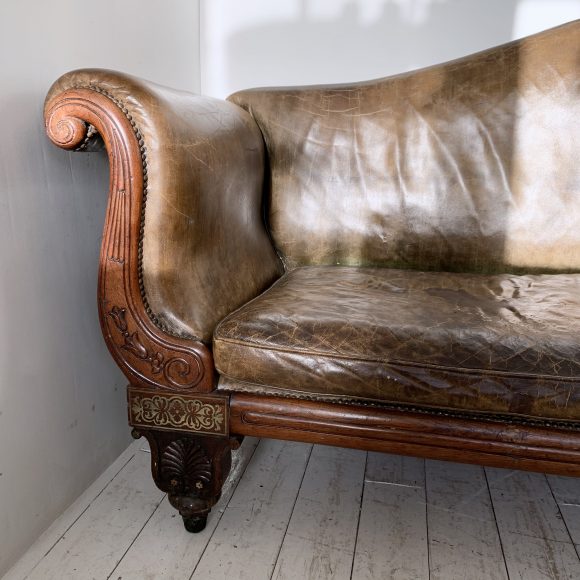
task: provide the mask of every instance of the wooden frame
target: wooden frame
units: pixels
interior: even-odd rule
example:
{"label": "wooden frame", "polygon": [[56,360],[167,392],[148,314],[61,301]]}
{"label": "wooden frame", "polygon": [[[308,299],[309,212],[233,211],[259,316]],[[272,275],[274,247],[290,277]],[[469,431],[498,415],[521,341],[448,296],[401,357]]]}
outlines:
{"label": "wooden frame", "polygon": [[[107,151],[110,165],[109,193],[99,265],[98,298],[99,317],[104,338],[113,358],[128,379],[129,417],[136,436],[146,435],[152,449],[152,473],[157,485],[169,494],[171,501],[179,510],[189,531],[200,531],[204,527],[209,510],[219,497],[221,486],[229,471],[231,447],[239,444],[235,439],[230,442],[228,429],[227,396],[211,394],[215,384],[213,361],[210,349],[201,342],[170,335],[157,326],[147,302],[142,279],[142,233],[147,190],[146,149],[140,131],[125,105],[99,86],[80,86],[61,93],[45,104],[45,123],[48,136],[59,147],[69,150],[84,150],[90,138],[100,134]],[[181,421],[175,420],[177,407],[185,411]],[[222,423],[216,418],[221,409]],[[144,400],[150,411],[142,409]],[[142,411],[137,410],[140,400]]]}
{"label": "wooden frame", "polygon": [[437,459],[567,475],[580,476],[580,432],[489,420],[458,418],[444,412],[422,413],[404,410],[278,398],[235,393],[230,396],[230,429],[235,434],[309,442]]}
{"label": "wooden frame", "polygon": [[434,411],[430,413],[378,406],[360,406],[235,393],[230,395],[215,391],[216,377],[210,348],[201,342],[174,336],[161,329],[149,308],[141,274],[142,239],[147,190],[147,152],[141,133],[125,105],[99,86],[87,85],[63,91],[47,101],[45,109],[46,130],[53,143],[67,150],[83,149],[96,132],[102,137],[110,160],[110,190],[99,267],[98,303],[102,332],[111,354],[128,379],[129,420],[136,436],[146,435],[152,449],[152,474],[158,486],[169,493],[170,501],[182,513],[188,531],[202,530],[211,507],[217,500],[230,466],[230,450],[239,444],[240,436],[249,435],[310,442],[449,460],[580,476],[580,432],[547,422],[543,425],[521,422],[508,418],[487,418]]}

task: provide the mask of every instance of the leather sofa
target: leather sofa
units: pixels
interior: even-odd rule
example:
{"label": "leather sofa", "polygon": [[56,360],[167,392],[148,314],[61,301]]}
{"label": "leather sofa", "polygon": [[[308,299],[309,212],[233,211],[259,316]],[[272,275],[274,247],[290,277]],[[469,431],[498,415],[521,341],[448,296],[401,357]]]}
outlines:
{"label": "leather sofa", "polygon": [[190,532],[202,529],[230,467],[230,454],[244,435],[295,440],[449,460],[580,476],[580,21],[448,63],[384,79],[342,85],[251,89],[239,92],[224,101],[173,90],[117,72],[86,69],[65,74],[49,89],[44,110],[49,139],[65,150],[92,150],[104,143],[110,162],[110,191],[100,262],[98,305],[103,334],[112,355],[128,379],[129,421],[136,437],[146,435],[151,445],[153,478],[180,512]]}

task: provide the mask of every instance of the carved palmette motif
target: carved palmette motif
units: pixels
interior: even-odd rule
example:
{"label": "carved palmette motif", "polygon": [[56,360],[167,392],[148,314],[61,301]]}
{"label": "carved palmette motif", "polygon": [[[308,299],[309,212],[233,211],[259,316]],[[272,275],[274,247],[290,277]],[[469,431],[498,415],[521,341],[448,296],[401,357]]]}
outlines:
{"label": "carved palmette motif", "polygon": [[207,488],[212,476],[211,469],[211,463],[202,447],[193,438],[180,438],[168,444],[160,456],[160,479],[169,481],[172,491],[178,493],[201,493]]}
{"label": "carved palmette motif", "polygon": [[231,464],[231,444],[228,437],[190,435],[173,431],[137,427],[133,431],[133,437],[145,436],[150,444],[153,476],[158,488],[167,493],[170,504],[177,509],[184,518],[205,518],[214,504],[218,501],[223,483],[230,470]]}

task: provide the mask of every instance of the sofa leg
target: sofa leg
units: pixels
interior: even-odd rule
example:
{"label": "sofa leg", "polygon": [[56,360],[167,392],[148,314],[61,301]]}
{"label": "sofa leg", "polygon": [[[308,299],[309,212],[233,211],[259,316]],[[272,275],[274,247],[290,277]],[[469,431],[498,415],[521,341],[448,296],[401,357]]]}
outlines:
{"label": "sofa leg", "polygon": [[226,437],[191,435],[184,432],[164,431],[142,428],[133,430],[133,436],[137,438],[145,436],[150,444],[152,472],[155,483],[162,491],[167,492],[169,501],[179,512],[183,519],[186,530],[193,533],[201,532],[205,527],[210,509],[220,498],[222,485],[228,475],[231,464],[231,441]]}

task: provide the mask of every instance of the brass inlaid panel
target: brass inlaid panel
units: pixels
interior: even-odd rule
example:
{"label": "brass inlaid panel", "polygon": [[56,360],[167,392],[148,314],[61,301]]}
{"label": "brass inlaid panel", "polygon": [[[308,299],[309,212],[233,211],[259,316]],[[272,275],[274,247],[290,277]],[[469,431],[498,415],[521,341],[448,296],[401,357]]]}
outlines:
{"label": "brass inlaid panel", "polygon": [[213,396],[161,394],[153,392],[141,391],[130,389],[128,394],[129,412],[129,423],[135,427],[145,427],[166,430],[172,430],[220,435],[228,435],[228,427],[227,399]]}

